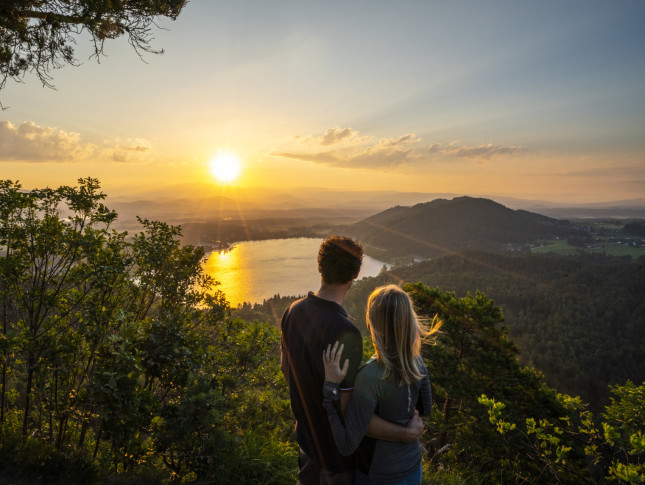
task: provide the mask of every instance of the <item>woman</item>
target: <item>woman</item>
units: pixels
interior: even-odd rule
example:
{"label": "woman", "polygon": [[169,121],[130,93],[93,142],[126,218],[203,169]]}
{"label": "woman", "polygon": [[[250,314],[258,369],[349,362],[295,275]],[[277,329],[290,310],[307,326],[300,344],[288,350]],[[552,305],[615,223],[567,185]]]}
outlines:
{"label": "woman", "polygon": [[348,360],[340,369],[340,358],[343,346],[336,342],[334,346],[329,345],[323,353],[326,381],[323,388],[323,404],[326,409],[336,444],[341,454],[349,455],[358,449],[355,484],[420,484],[422,475],[421,460],[421,447],[419,441],[408,443],[391,442],[367,438],[363,439],[371,418],[375,413],[386,420],[404,425],[411,419],[417,408],[421,415],[429,415],[432,403],[429,380],[420,352],[422,338],[435,332],[440,326],[435,322],[430,330],[419,323],[408,295],[395,284],[378,288],[369,296],[367,308],[367,325],[370,331],[376,354],[360,371],[356,379],[351,399],[344,414],[344,426],[333,403],[338,397],[338,387],[348,369]]}

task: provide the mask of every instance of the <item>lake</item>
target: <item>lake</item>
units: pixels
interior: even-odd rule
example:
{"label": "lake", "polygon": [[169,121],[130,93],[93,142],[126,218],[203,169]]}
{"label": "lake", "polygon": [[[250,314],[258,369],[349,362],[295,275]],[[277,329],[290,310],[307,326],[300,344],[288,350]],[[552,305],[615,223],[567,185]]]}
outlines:
{"label": "lake", "polygon": [[[256,241],[237,242],[229,251],[212,251],[205,262],[205,272],[221,283],[218,287],[224,292],[232,307],[244,302],[259,303],[277,294],[282,296],[305,295],[309,290],[317,291],[320,286],[320,276],[317,266],[317,255],[322,239],[308,238],[293,238]],[[359,278],[378,275],[384,263],[365,255]]]}

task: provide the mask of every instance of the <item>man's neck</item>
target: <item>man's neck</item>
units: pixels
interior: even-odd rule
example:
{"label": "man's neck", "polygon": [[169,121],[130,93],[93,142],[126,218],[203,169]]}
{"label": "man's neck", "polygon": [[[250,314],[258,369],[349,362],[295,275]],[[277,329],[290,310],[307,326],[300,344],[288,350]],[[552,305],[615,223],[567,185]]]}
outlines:
{"label": "man's neck", "polygon": [[328,284],[322,283],[320,289],[314,294],[320,298],[338,303],[340,305],[342,305],[345,295],[351,286],[352,282],[351,280],[344,284]]}

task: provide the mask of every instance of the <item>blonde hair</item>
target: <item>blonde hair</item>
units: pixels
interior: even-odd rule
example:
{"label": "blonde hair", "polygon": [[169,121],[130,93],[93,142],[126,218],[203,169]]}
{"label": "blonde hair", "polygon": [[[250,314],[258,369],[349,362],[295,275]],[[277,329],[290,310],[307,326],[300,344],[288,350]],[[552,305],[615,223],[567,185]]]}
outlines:
{"label": "blonde hair", "polygon": [[394,371],[398,385],[408,385],[423,378],[424,374],[419,358],[422,340],[435,333],[439,329],[441,322],[434,318],[429,327],[419,321],[408,294],[396,285],[388,285],[374,289],[368,300],[366,316],[367,326],[370,332],[375,349],[376,357],[385,367],[383,378],[388,378]]}

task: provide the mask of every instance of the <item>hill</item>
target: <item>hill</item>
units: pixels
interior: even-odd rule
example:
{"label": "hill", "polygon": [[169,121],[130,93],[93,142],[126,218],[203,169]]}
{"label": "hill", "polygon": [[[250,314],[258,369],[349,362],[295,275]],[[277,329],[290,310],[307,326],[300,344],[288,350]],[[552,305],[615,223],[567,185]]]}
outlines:
{"label": "hill", "polygon": [[551,239],[566,236],[573,230],[568,223],[523,210],[513,210],[489,199],[466,197],[458,197],[451,200],[439,199],[409,207],[397,206],[379,213],[350,226],[348,232],[369,247],[382,250],[380,257],[389,259],[412,256],[423,257],[434,257],[469,249],[503,250],[518,249],[540,239]]}
{"label": "hill", "polygon": [[562,392],[581,396],[597,410],[608,401],[607,385],[615,383],[623,383],[628,379],[639,383],[645,381],[645,297],[645,263],[626,257],[610,257],[599,255],[580,255],[574,256],[498,254],[474,251],[469,251],[407,266],[393,268],[377,277],[361,280],[352,287],[345,300],[345,307],[363,329],[365,301],[375,286],[395,282],[418,282],[463,296],[481,291],[502,308],[509,335],[519,346],[521,362],[544,373],[549,383]]}

